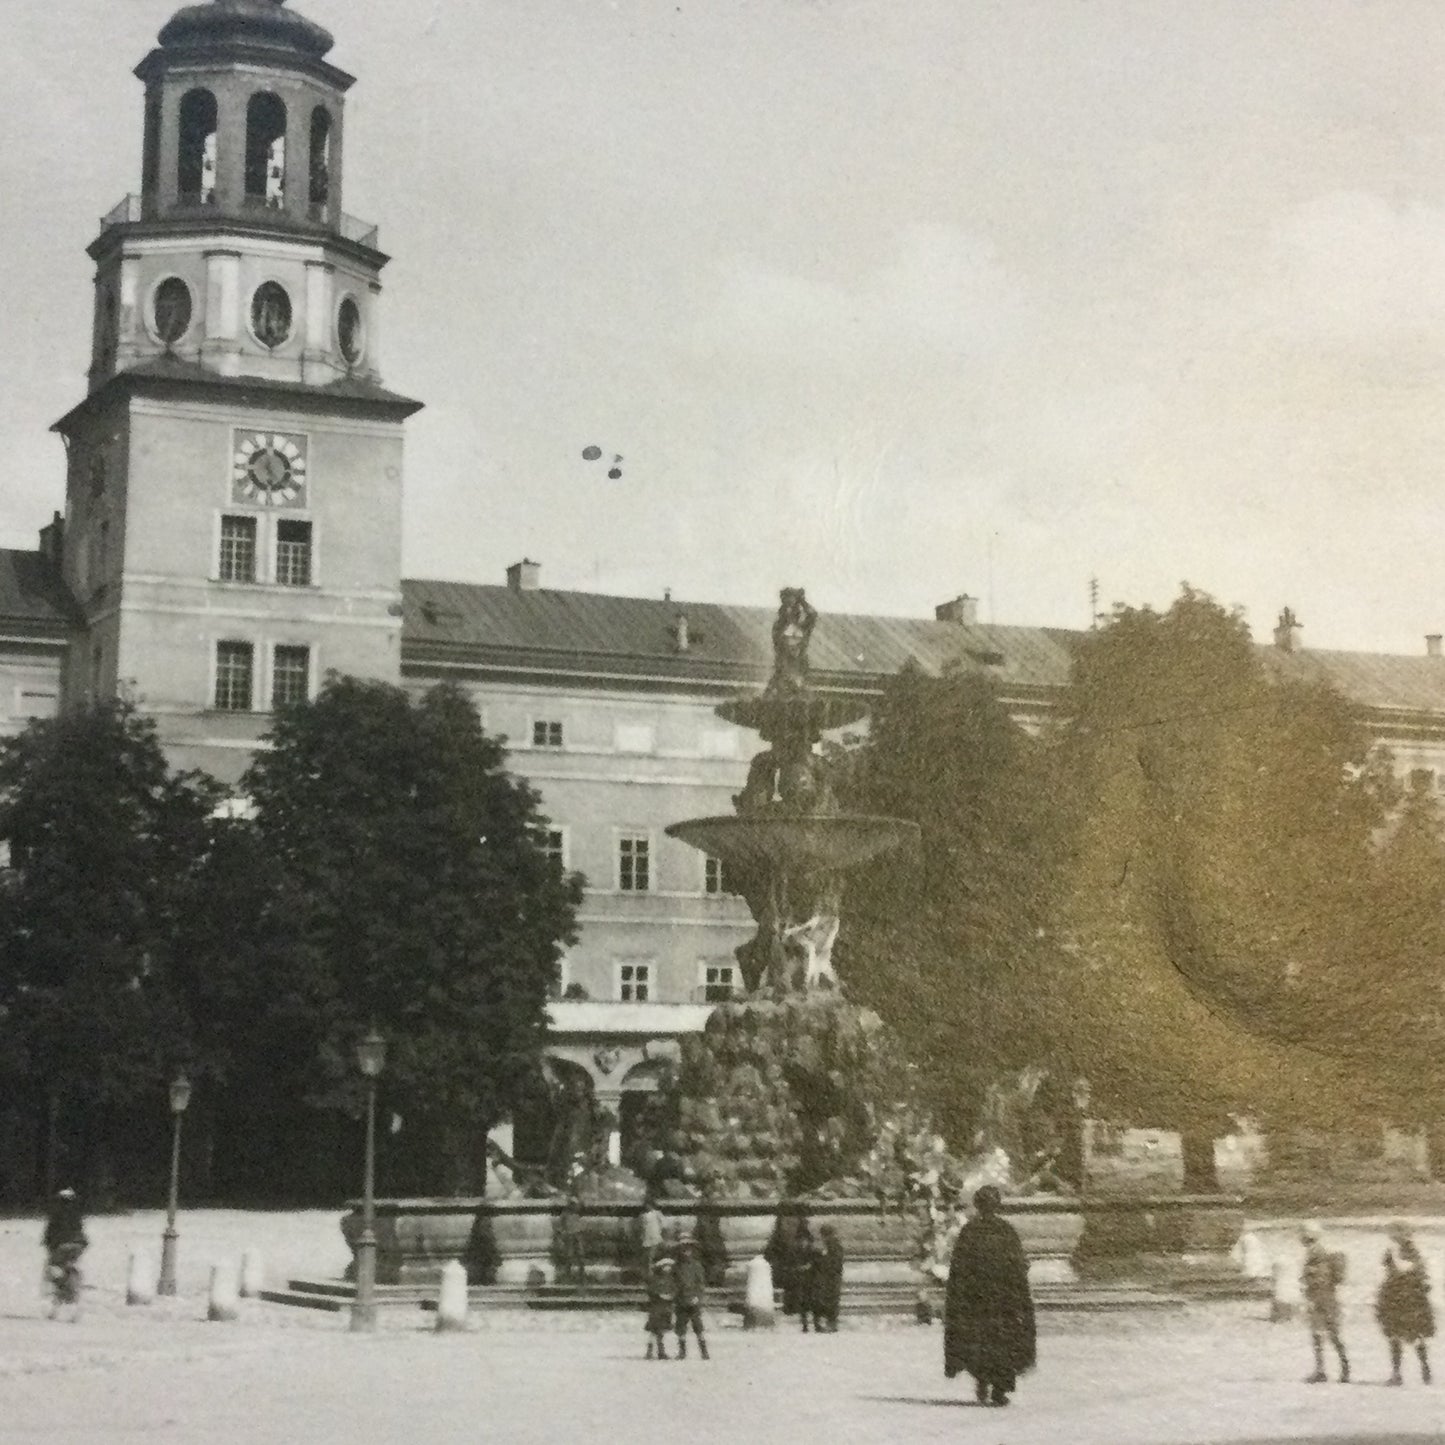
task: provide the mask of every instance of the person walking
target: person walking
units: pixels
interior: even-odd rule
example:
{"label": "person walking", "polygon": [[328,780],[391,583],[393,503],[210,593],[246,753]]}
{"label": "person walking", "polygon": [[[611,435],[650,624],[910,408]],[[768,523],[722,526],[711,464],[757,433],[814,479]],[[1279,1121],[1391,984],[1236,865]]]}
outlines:
{"label": "person walking", "polygon": [[721,1288],[725,1285],[729,1261],[729,1257],[720,1222],[715,1209],[715,1189],[710,1179],[702,1183],[700,1206],[696,1215],[695,1234],[707,1284],[711,1288]]}
{"label": "person walking", "polygon": [[1313,1347],[1314,1369],[1306,1383],[1326,1383],[1324,1348],[1326,1340],[1331,1344],[1338,1358],[1341,1383],[1348,1383],[1350,1378],[1349,1362],[1340,1335],[1340,1306],[1338,1292],[1345,1276],[1345,1255],[1326,1249],[1321,1226],[1312,1220],[1301,1227],[1301,1237],[1305,1251],[1301,1277],[1301,1288]]}
{"label": "person walking", "polygon": [[637,1220],[637,1237],[641,1267],[645,1275],[661,1252],[664,1239],[664,1220],[655,1198],[649,1195],[645,1200]]}
{"label": "person walking", "polygon": [[809,1284],[811,1309],[815,1331],[820,1332],[836,1332],[838,1328],[844,1261],[843,1249],[835,1225],[826,1222],[820,1228],[818,1242],[813,1255]]}
{"label": "person walking", "polygon": [[575,1195],[568,1195],[557,1221],[555,1256],[560,1278],[564,1282],[576,1285],[587,1283],[580,1202]]}
{"label": "person walking", "polygon": [[685,1359],[687,1352],[686,1332],[690,1325],[695,1334],[701,1359],[708,1360],[709,1356],[705,1335],[703,1308],[706,1290],[705,1275],[693,1235],[684,1234],[678,1242],[679,1255],[676,1270],[675,1326],[679,1359]]}
{"label": "person walking", "polygon": [[1390,1244],[1384,1256],[1385,1277],[1377,1293],[1376,1316],[1389,1345],[1392,1371],[1388,1384],[1398,1386],[1403,1383],[1401,1369],[1404,1344],[1413,1344],[1419,1363],[1422,1383],[1429,1385],[1432,1379],[1426,1341],[1434,1335],[1435,1323],[1428,1292],[1429,1283],[1422,1257],[1407,1227],[1401,1222],[1390,1228]]}
{"label": "person walking", "polygon": [[818,1268],[820,1261],[819,1245],[809,1229],[800,1233],[797,1240],[797,1251],[793,1268],[793,1287],[797,1312],[800,1318],[802,1332],[807,1333],[811,1326],[818,1329]]}
{"label": "person walking", "polygon": [[50,1318],[57,1318],[63,1306],[70,1305],[73,1311],[72,1318],[78,1320],[80,1312],[81,1279],[78,1262],[88,1245],[82,1210],[74,1190],[66,1186],[57,1192],[49,1208],[42,1241],[46,1254],[46,1280],[51,1292]]}
{"label": "person walking", "polygon": [[647,1276],[645,1329],[649,1336],[646,1352],[646,1359],[668,1360],[664,1338],[672,1325],[676,1298],[676,1284],[673,1259],[661,1253],[650,1268]]}
{"label": "person walking", "polygon": [[978,1403],[1006,1407],[1017,1384],[1017,1377],[1036,1363],[1036,1339],[1034,1309],[1029,1287],[1026,1258],[1017,1231],[1001,1215],[1002,1197],[997,1187],[988,1184],[974,1195],[974,1215],[961,1229],[953,1251],[945,1294],[944,1367],[948,1379],[963,1370],[975,1378]]}

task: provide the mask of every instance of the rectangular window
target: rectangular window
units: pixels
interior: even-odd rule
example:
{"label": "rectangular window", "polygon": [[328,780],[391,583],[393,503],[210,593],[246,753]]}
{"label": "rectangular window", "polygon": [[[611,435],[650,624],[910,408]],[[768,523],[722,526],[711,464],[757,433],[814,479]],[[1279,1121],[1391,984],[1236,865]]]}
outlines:
{"label": "rectangular window", "polygon": [[312,524],[308,521],[278,520],[276,536],[276,581],[279,586],[304,587],[311,585],[312,571]]}
{"label": "rectangular window", "polygon": [[546,832],[543,850],[546,857],[560,874],[566,870],[566,842],[564,830],[550,827]]}
{"label": "rectangular window", "polygon": [[256,575],[256,518],[248,516],[223,516],[221,523],[219,577],[221,581],[242,582],[254,582]]}
{"label": "rectangular window", "polygon": [[726,867],[722,860],[711,856],[704,856],[704,891],[709,896],[721,896],[735,893],[736,889],[731,885]]}
{"label": "rectangular window", "polygon": [[58,694],[55,690],[41,689],[21,689],[19,693],[18,711],[21,717],[30,718],[45,718],[54,716],[58,710]]}
{"label": "rectangular window", "polygon": [[735,965],[723,963],[701,965],[702,993],[704,1002],[721,1002],[729,1000],[735,996],[737,984],[737,971]]}
{"label": "rectangular window", "polygon": [[621,891],[648,891],[650,887],[650,840],[646,833],[623,834],[618,841],[618,886]]}
{"label": "rectangular window", "polygon": [[254,650],[251,643],[236,641],[222,641],[217,644],[216,658],[215,706],[218,710],[237,711],[249,711],[252,706],[252,689]]}
{"label": "rectangular window", "polygon": [[274,649],[272,675],[272,708],[305,701],[309,695],[310,667],[310,648],[304,645],[279,645]]}
{"label": "rectangular window", "polygon": [[624,1002],[647,1002],[650,996],[651,968],[650,963],[624,963],[618,965],[618,998]]}
{"label": "rectangular window", "polygon": [[532,731],[532,746],[536,748],[546,748],[561,749],[563,745],[563,723],[558,720],[534,720]]}

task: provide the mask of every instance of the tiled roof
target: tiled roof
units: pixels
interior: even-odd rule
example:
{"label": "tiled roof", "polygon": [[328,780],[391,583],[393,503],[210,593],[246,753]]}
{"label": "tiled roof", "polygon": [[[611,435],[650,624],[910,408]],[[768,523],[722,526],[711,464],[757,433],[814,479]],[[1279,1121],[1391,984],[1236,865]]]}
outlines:
{"label": "tiled roof", "polygon": [[[770,668],[773,609],[553,590],[411,579],[404,581],[403,645],[409,662],[424,668],[429,658],[567,672],[645,673],[679,680],[763,682]],[[1067,684],[1073,653],[1086,633],[1066,629],[962,623],[915,618],[825,613],[820,616],[809,654],[815,673],[841,687],[893,675],[911,659],[930,674],[956,663],[988,673],[1008,694],[1046,694]],[[1445,714],[1445,658],[1302,649],[1292,653],[1264,643],[1259,649],[1266,666],[1279,677],[1326,683],[1360,706],[1387,712]],[[688,651],[679,654],[673,639],[677,615],[688,618]]]}
{"label": "tiled roof", "polygon": [[49,560],[40,551],[0,549],[0,626],[19,627],[28,631],[64,635],[75,622],[77,614],[69,596]]}
{"label": "tiled roof", "polygon": [[1445,657],[1304,649],[1288,653],[1272,645],[1260,648],[1268,667],[1278,675],[1300,681],[1325,683],[1359,704],[1387,711],[1445,713]]}
{"label": "tiled roof", "polygon": [[[412,579],[404,581],[403,643],[413,657],[473,654],[478,661],[499,662],[508,654],[567,671],[647,671],[683,678],[711,673],[763,681],[770,667],[773,609],[562,591]],[[1079,635],[1062,629],[963,624],[923,619],[851,614],[822,614],[812,641],[809,657],[815,672],[841,682],[891,676],[911,659],[931,673],[954,661],[986,670],[1006,686],[1050,689],[1067,683],[1072,649]],[[687,652],[677,651],[674,628],[679,614],[687,618]]]}

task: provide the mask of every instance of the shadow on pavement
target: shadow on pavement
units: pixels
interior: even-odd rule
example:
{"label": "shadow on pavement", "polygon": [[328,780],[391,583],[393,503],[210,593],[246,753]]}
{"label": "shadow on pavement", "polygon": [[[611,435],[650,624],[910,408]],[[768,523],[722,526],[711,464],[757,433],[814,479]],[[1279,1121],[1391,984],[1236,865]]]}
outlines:
{"label": "shadow on pavement", "polygon": [[931,1406],[977,1408],[985,1408],[976,1399],[951,1396],[944,1397],[891,1396],[863,1396],[859,1398],[872,1402],[919,1406]]}
{"label": "shadow on pavement", "polygon": [[[1230,1445],[1439,1445],[1443,1437],[1439,1431],[1401,1433],[1397,1431],[1388,1433],[1313,1434],[1269,1437],[1246,1440],[1232,1441]],[[1192,1445],[1192,1441],[1180,1441],[1178,1445]]]}

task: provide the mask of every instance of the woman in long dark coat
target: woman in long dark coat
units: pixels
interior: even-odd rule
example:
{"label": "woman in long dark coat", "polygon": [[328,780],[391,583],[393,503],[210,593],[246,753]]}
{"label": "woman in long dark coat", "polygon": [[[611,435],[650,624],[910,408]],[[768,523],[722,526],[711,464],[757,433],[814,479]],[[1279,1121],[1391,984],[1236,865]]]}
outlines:
{"label": "woman in long dark coat", "polygon": [[1376,1314],[1390,1349],[1392,1372],[1389,1385],[1399,1386],[1402,1382],[1401,1368],[1404,1344],[1413,1344],[1417,1356],[1423,1383],[1430,1384],[1431,1374],[1426,1343],[1435,1333],[1434,1315],[1429,1296],[1429,1284],[1422,1257],[1407,1228],[1397,1222],[1390,1231],[1391,1243],[1384,1256],[1385,1278],[1377,1295]]}
{"label": "woman in long dark coat", "polygon": [[1020,1375],[1034,1365],[1036,1357],[1035,1321],[1025,1255],[1017,1232],[1001,1215],[1001,1194],[995,1186],[984,1186],[974,1197],[975,1215],[961,1229],[953,1252],[945,1297],[944,1364],[949,1379],[964,1370],[975,1378],[978,1402],[998,1406],[1006,1405]]}

